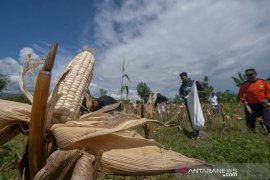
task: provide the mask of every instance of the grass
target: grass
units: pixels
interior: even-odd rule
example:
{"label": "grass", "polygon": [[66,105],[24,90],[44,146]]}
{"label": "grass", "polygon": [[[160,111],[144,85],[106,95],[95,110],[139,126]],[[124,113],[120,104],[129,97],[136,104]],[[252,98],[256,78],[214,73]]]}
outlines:
{"label": "grass", "polygon": [[[176,128],[170,128],[170,130],[166,127],[160,128],[155,134],[155,140],[159,142],[164,145],[166,149],[172,149],[185,155],[191,157],[199,159],[205,161],[209,163],[269,163],[270,159],[270,137],[264,135],[262,129],[258,123],[257,126],[257,133],[253,133],[246,130],[245,121],[242,113],[242,120],[229,120],[227,126],[224,133],[221,133],[222,121],[220,116],[216,116],[214,120],[214,125],[211,127],[213,128],[207,127],[203,130],[205,132],[200,139],[189,139],[185,134],[180,134]],[[190,129],[189,122],[185,121],[183,124],[184,128]]]}
{"label": "grass", "polygon": [[23,148],[22,144],[24,144],[25,138],[21,135],[19,135],[13,139],[9,142],[5,144],[0,147],[0,180],[5,180],[16,179],[16,177],[20,177],[19,173],[17,169],[17,165],[18,159],[19,159],[17,154],[23,151],[22,147]]}
{"label": "grass", "polygon": [[[224,110],[226,114],[230,114],[232,110],[239,109],[238,113],[242,119],[240,120],[235,120],[229,119],[227,123],[227,127],[223,133],[221,133],[222,121],[221,116],[216,116],[213,123],[212,128],[207,125],[202,136],[198,139],[191,139],[183,133],[180,133],[177,127],[165,127],[154,124],[152,126],[154,133],[154,139],[163,145],[166,149],[170,149],[178,152],[186,156],[202,160],[211,163],[270,163],[270,137],[264,135],[262,129],[258,123],[257,126],[257,133],[253,133],[246,130],[244,117],[242,108],[234,104],[227,105],[224,106]],[[13,179],[19,174],[16,170],[16,162],[17,158],[16,151],[20,146],[22,139],[21,135],[18,137],[0,148],[0,179]],[[120,179],[123,177],[117,176],[106,175],[99,173],[99,179]],[[175,175],[162,175],[151,177],[154,179],[174,179]],[[165,123],[170,119],[177,121],[177,116],[173,113],[168,117],[160,120]],[[188,130],[191,130],[188,120],[184,120],[183,127]],[[124,177],[127,179],[143,179],[146,177]],[[143,134],[142,128],[138,126],[137,130]]]}

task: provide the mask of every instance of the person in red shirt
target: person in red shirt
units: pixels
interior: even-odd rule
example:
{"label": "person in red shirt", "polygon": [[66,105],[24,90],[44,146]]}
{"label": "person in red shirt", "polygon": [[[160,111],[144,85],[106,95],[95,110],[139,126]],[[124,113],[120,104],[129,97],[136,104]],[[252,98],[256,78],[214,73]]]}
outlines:
{"label": "person in red shirt", "polygon": [[257,74],[255,69],[247,69],[245,72],[247,79],[240,87],[238,95],[240,99],[245,106],[246,122],[247,128],[255,132],[255,127],[256,117],[261,116],[264,122],[264,124],[269,134],[270,130],[270,125],[269,110],[267,106],[270,100],[270,86],[269,82],[266,81],[261,79],[257,79]]}

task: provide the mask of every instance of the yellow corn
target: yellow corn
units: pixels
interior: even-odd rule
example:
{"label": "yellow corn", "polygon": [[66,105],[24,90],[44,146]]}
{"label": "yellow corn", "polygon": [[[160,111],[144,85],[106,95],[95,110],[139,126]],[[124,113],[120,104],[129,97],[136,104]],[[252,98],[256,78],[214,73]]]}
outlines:
{"label": "yellow corn", "polygon": [[77,119],[79,117],[79,113],[83,100],[86,91],[92,78],[94,66],[94,57],[92,52],[88,51],[83,51],[75,56],[69,65],[68,64],[67,70],[70,69],[70,70],[63,82],[61,82],[58,93],[59,95],[55,108],[55,113],[60,114],[59,121],[64,122]]}

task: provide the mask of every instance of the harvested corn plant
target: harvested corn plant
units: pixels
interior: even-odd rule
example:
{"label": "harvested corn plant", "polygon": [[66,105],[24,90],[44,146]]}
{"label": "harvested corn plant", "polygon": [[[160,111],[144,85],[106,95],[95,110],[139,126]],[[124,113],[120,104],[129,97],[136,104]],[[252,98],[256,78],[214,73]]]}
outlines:
{"label": "harvested corn plant", "polygon": [[[20,162],[19,168],[23,179],[95,179],[98,171],[105,173],[123,175],[134,175],[138,176],[151,175],[173,172],[180,166],[188,164],[189,167],[202,166],[208,166],[205,162],[187,157],[175,152],[163,149],[161,144],[149,139],[145,139],[133,130],[135,127],[146,123],[157,123],[164,127],[164,125],[157,121],[139,117],[135,115],[123,113],[118,113],[113,115],[105,113],[119,107],[119,103],[107,106],[97,111],[88,113],[81,116],[79,111],[87,88],[92,78],[94,67],[94,57],[92,51],[84,51],[75,56],[61,76],[55,86],[50,96],[48,97],[51,73],[58,44],[54,44],[51,49],[38,76],[32,101],[32,106],[26,104],[0,100],[0,145],[4,144],[20,133],[29,137],[24,154]],[[30,100],[32,95],[27,94]],[[24,75],[26,70],[23,68]]]}

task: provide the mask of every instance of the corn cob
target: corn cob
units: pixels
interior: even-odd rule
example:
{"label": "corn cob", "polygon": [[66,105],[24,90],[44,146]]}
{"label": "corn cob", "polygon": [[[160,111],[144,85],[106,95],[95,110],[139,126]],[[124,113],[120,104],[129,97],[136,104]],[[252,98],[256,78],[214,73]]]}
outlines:
{"label": "corn cob", "polygon": [[60,97],[58,99],[56,103],[55,110],[56,115],[60,115],[58,121],[63,122],[78,119],[79,115],[80,108],[82,104],[85,93],[87,89],[92,78],[94,66],[94,57],[92,52],[88,51],[83,51],[75,56],[68,66],[66,70],[70,70],[66,77],[64,81],[60,84],[58,93]]}

